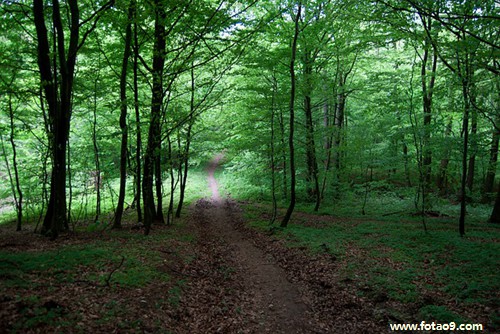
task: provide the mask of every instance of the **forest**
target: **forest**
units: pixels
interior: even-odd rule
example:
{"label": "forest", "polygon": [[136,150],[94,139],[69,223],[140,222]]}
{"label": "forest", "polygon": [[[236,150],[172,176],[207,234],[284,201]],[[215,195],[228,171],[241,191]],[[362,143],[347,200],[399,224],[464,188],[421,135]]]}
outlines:
{"label": "forest", "polygon": [[419,324],[426,332],[463,330],[491,333],[500,331],[500,188],[498,158],[500,133],[500,1],[496,0],[310,0],[250,1],[185,0],[0,0],[0,333],[92,332],[203,333],[388,333],[394,324]]}

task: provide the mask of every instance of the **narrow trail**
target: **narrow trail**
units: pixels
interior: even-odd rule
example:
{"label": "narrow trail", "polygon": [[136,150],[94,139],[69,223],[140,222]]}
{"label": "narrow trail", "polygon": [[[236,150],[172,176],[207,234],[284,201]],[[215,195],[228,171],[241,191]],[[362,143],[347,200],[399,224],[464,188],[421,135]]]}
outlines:
{"label": "narrow trail", "polygon": [[[215,171],[224,155],[218,154],[211,162],[208,169],[208,184],[213,193],[210,201],[203,199],[196,203],[194,213],[196,220],[196,230],[203,243],[210,246],[204,248],[213,253],[207,255],[224,257],[221,261],[231,267],[233,277],[243,291],[236,292],[241,303],[240,318],[239,324],[232,326],[220,324],[221,332],[227,331],[242,333],[312,333],[317,332],[309,329],[307,313],[308,307],[302,300],[300,288],[289,282],[283,269],[279,267],[275,260],[259,248],[240,231],[236,227],[236,222],[241,221],[241,210],[235,202],[228,199],[222,199],[219,193],[217,183],[214,176]],[[225,284],[223,281],[217,284]]]}
{"label": "narrow trail", "polygon": [[219,193],[218,186],[217,182],[215,178],[215,171],[218,166],[225,155],[222,153],[218,153],[210,162],[207,170],[208,174],[208,178],[209,188],[211,189],[212,193],[212,201],[217,204],[221,204],[221,198]]}

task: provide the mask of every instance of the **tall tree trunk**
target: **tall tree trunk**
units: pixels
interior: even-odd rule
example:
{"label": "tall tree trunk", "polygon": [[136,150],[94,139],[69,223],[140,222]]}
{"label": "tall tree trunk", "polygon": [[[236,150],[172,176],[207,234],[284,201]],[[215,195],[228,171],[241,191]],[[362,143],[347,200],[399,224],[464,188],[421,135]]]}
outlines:
{"label": "tall tree trunk", "polygon": [[320,193],[320,198],[323,199],[326,188],[328,173],[330,169],[332,156],[332,152],[333,132],[331,131],[330,110],[330,105],[326,97],[323,106],[323,124],[325,136],[324,137],[324,150],[326,153],[326,157],[324,160],[324,173]]}
{"label": "tall tree trunk", "polygon": [[136,130],[136,177],[135,181],[137,192],[137,196],[136,201],[137,207],[138,223],[142,223],[141,186],[141,165],[142,161],[141,156],[141,149],[142,145],[141,134],[140,113],[139,106],[139,102],[138,75],[139,47],[137,28],[137,20],[136,15],[137,13],[135,9],[134,14],[134,49],[133,72],[134,105],[135,114]]}
{"label": "tall tree trunk", "polygon": [[[195,91],[196,85],[194,69],[193,63],[190,70],[191,77],[190,105],[190,113],[189,117],[187,130],[186,135],[186,141],[184,150],[180,158],[179,165],[180,177],[179,179],[180,183],[180,187],[179,200],[176,211],[175,217],[179,218],[181,214],[182,209],[185,196],[185,192],[189,167],[189,157],[191,141],[192,132],[192,128],[194,124],[195,118],[194,114],[195,112]],[[181,149],[179,146],[179,152]]]}
{"label": "tall tree trunk", "polygon": [[283,112],[280,107],[278,122],[279,120],[280,138],[281,164],[283,173],[282,182],[282,198],[286,200],[288,197],[288,189],[287,166],[286,148],[285,137],[285,124]]}
{"label": "tall tree trunk", "polygon": [[290,72],[291,86],[289,110],[290,114],[289,145],[290,175],[291,180],[290,189],[290,202],[286,213],[281,222],[281,227],[286,227],[290,219],[294,209],[296,201],[296,175],[294,155],[294,133],[295,99],[295,91],[296,87],[295,76],[295,63],[297,46],[297,42],[299,34],[299,21],[303,4],[299,2],[296,16],[294,20],[295,28],[293,40],[292,44],[290,66],[289,68]]}
{"label": "tall tree trunk", "polygon": [[[166,220],[167,225],[173,224],[173,214],[174,198],[174,194],[176,186],[175,180],[173,151],[172,148],[172,144],[170,135],[167,135],[168,153],[167,160],[168,158],[169,163],[170,187],[169,199],[169,203],[167,211],[167,222]],[[178,145],[180,144],[180,140],[177,141]]]}
{"label": "tall tree trunk", "polygon": [[331,107],[333,110],[333,119],[335,116],[335,112],[337,108],[336,91],[337,78],[340,71],[337,70],[335,79],[333,80],[334,84],[333,94],[334,98],[334,102],[332,108],[330,103],[328,97],[329,94],[328,89],[325,89],[326,93],[325,94],[326,98],[323,107],[323,124],[325,129],[324,148],[326,153],[326,157],[324,161],[324,173],[321,188],[321,199],[323,199],[325,194],[328,176],[331,168],[332,162],[332,154],[334,135],[334,131],[332,128],[332,116],[330,111]]}
{"label": "tall tree trunk", "polygon": [[142,186],[144,206],[144,216],[145,234],[148,235],[153,221],[157,216],[154,200],[153,189],[154,169],[158,166],[157,159],[159,155],[160,145],[160,133],[159,133],[161,118],[161,112],[163,101],[163,72],[165,60],[165,50],[166,46],[165,29],[166,14],[162,0],[154,0],[153,4],[155,12],[155,25],[152,74],[153,78],[152,89],[152,100],[151,113],[147,145],[144,160],[143,182]]}
{"label": "tall tree trunk", "polygon": [[[14,185],[14,181],[12,177],[12,174],[8,157],[5,147],[3,136],[0,133],[0,141],[3,155],[7,171],[7,173],[9,177],[9,181],[13,198],[14,198],[15,207],[17,215],[17,222],[16,231],[21,231],[22,211],[22,204],[20,207],[19,202],[18,194]],[[15,160],[15,153],[13,153],[14,159],[12,160]],[[11,137],[12,135],[12,129],[11,131]]]}
{"label": "tall tree trunk", "polygon": [[307,192],[310,199],[315,198],[315,211],[318,211],[321,197],[318,178],[318,168],[314,136],[314,125],[313,121],[311,100],[312,82],[312,60],[308,50],[306,50],[304,57],[304,73],[305,79],[304,108],[306,123],[306,152],[307,174]]}
{"label": "tall tree trunk", "polygon": [[[464,110],[462,132],[463,130],[463,141],[462,164],[462,172],[460,198],[461,205],[459,221],[459,232],[461,236],[465,236],[465,222],[466,208],[467,198],[466,194],[468,158],[469,128],[470,102],[469,97],[470,79],[469,70],[467,67],[465,76],[462,76],[462,90],[464,101]],[[467,63],[464,66],[469,67]]]}
{"label": "tall tree trunk", "polygon": [[338,84],[337,92],[334,115],[334,132],[332,145],[333,155],[333,163],[335,167],[335,180],[338,184],[342,164],[341,163],[341,155],[340,151],[342,143],[342,135],[344,123],[344,119],[346,98],[345,86],[346,80],[346,75],[340,72]]}
{"label": "tall tree trunk", "polygon": [[406,183],[408,187],[412,187],[410,172],[409,167],[408,146],[403,137],[402,152],[403,150],[404,163],[405,175],[406,179]]}
{"label": "tall tree trunk", "polygon": [[[470,111],[472,112],[471,119],[470,147],[470,151],[468,165],[468,171],[466,183],[469,190],[471,192],[473,191],[474,181],[475,167],[477,148],[477,129],[478,123],[477,112],[474,108]],[[473,105],[475,103],[470,103]],[[474,97],[469,97],[472,98]]]}
{"label": "tall tree trunk", "polygon": [[[126,190],[127,164],[128,127],[127,124],[127,72],[131,46],[132,36],[132,21],[135,16],[135,0],[131,0],[129,5],[128,14],[128,19],[126,29],[124,51],[120,79],[120,128],[122,133],[121,140],[120,165],[120,186],[117,206],[114,219],[113,228],[121,228],[121,224],[125,198]],[[137,193],[140,193],[139,188]]]}
{"label": "tall tree trunk", "polygon": [[[54,51],[50,53],[48,33],[45,22],[44,0],[33,0],[33,16],[35,25],[37,45],[37,61],[40,72],[40,78],[48,108],[48,129],[49,145],[52,157],[52,167],[49,203],[42,227],[42,234],[49,236],[54,240],[62,230],[68,227],[68,222],[66,200],[66,154],[72,107],[71,103],[76,60],[78,51],[91,31],[96,27],[96,23],[104,11],[110,7],[114,2],[110,0],[95,12],[93,25],[84,35],[83,41],[79,42],[80,32],[80,15],[77,0],[67,0],[68,7],[63,14],[69,19],[65,25],[69,26],[69,38],[65,38],[60,6],[58,0],[51,1]],[[51,54],[54,58],[51,61]]]}
{"label": "tall tree trunk", "polygon": [[178,218],[180,217],[185,197],[185,193],[189,168],[189,155],[191,140],[192,127],[194,123],[194,118],[189,120],[186,137],[186,143],[181,157],[179,163],[179,179],[180,185],[179,200],[176,211],[175,217]]}
{"label": "tall tree trunk", "polygon": [[270,221],[270,224],[274,224],[277,216],[277,210],[276,187],[276,173],[275,150],[275,102],[277,90],[277,81],[275,76],[273,72],[271,84],[272,83],[271,109],[271,122],[270,126],[271,130],[270,147],[271,173],[271,184],[272,206],[272,213]]}
{"label": "tall tree trunk", "polygon": [[[432,47],[431,42],[427,36],[424,43],[424,52],[421,67],[421,74],[423,113],[423,121],[424,133],[422,143],[423,163],[422,163],[424,178],[425,191],[430,188],[431,180],[431,175],[432,151],[430,146],[432,113],[432,101],[435,82],[437,63],[437,54]],[[421,15],[422,24],[426,26],[425,29],[430,33],[432,25],[431,19]],[[429,62],[430,51],[432,54],[432,58],[430,66],[430,73],[427,73]],[[427,208],[427,203],[424,203],[425,207]]]}
{"label": "tall tree trunk", "polygon": [[66,51],[64,31],[58,0],[52,1],[52,17],[55,34],[54,41],[57,45],[57,54],[59,68],[53,67],[50,57],[48,33],[45,24],[44,5],[42,0],[34,0],[33,12],[37,37],[38,65],[46,99],[49,111],[49,120],[51,127],[50,139],[51,139],[50,147],[52,151],[52,169],[49,206],[46,213],[41,233],[55,239],[58,235],[67,225],[66,186],[66,152],[68,138],[75,64],[78,48],[80,22],[78,5],[76,0],[68,0],[69,8],[68,14],[70,21],[70,33],[68,49]]}
{"label": "tall tree trunk", "polygon": [[[15,182],[15,187],[16,191],[14,191],[14,187],[12,187],[13,192],[15,201],[17,216],[17,220],[16,231],[21,231],[22,227],[23,207],[23,193],[21,189],[18,167],[17,156],[17,150],[14,138],[14,111],[12,105],[12,97],[10,93],[9,95],[8,105],[10,124],[10,141],[12,149],[13,154],[12,161],[14,170]],[[6,156],[5,158],[6,162],[8,161]],[[9,172],[9,178],[10,176],[10,170]],[[12,184],[12,178],[11,180],[11,186]],[[15,195],[17,191],[17,196]]]}
{"label": "tall tree trunk", "polygon": [[93,110],[92,133],[92,140],[94,153],[95,171],[94,181],[96,193],[96,205],[94,223],[98,222],[101,211],[101,192],[102,184],[100,164],[99,151],[97,136],[97,84],[99,80],[99,70],[100,64],[98,64],[97,69],[97,74],[94,83],[94,93]]}

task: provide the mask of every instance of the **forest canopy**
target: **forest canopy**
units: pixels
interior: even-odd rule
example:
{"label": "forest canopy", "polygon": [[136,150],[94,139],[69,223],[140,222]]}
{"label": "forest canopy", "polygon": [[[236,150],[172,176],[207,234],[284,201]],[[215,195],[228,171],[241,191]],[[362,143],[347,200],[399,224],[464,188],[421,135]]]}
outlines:
{"label": "forest canopy", "polygon": [[488,205],[491,223],[500,222],[500,198],[497,181],[500,107],[500,4],[493,0],[443,1],[407,0],[353,1],[293,1],[115,0],[0,1],[0,128],[1,132],[0,191],[0,213],[4,220],[16,219],[19,231],[25,222],[40,222],[39,231],[52,239],[86,219],[102,227],[121,227],[124,209],[133,208],[147,235],[153,223],[167,223],[180,216],[186,197],[197,197],[187,186],[191,170],[203,167],[215,153],[225,151],[226,172],[233,174],[234,184],[226,189],[236,197],[273,201],[273,222],[277,217],[277,206],[289,207],[280,224],[286,227],[297,203],[310,206],[316,211],[350,197],[360,199],[364,215],[367,195],[375,191],[390,191],[412,200],[415,211],[424,216],[437,214],[436,205],[444,201],[459,205],[458,232],[465,235],[467,205]]}

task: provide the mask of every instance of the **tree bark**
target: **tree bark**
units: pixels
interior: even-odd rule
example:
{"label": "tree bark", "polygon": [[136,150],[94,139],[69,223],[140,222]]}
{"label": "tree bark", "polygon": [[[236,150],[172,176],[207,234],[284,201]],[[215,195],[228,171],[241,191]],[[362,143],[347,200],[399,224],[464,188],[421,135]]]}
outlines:
{"label": "tree bark", "polygon": [[318,211],[320,204],[321,197],[318,178],[318,168],[314,136],[314,126],[312,112],[311,98],[312,84],[311,80],[312,70],[312,60],[308,50],[305,51],[304,58],[304,70],[305,82],[304,105],[306,132],[306,152],[307,174],[306,180],[307,182],[307,191],[309,198],[315,199],[315,211]]}
{"label": "tree bark", "polygon": [[137,200],[136,198],[137,207],[138,223],[142,223],[141,186],[141,149],[142,145],[140,120],[139,99],[138,92],[139,94],[138,83],[138,72],[139,50],[139,46],[137,28],[137,21],[136,16],[137,12],[134,10],[134,50],[133,73],[134,102],[136,129],[136,177],[135,182],[137,193]]}
{"label": "tree bark", "polygon": [[[477,148],[477,127],[478,125],[477,112],[474,108],[472,111],[471,120],[470,147],[470,151],[468,165],[468,171],[466,183],[468,188],[471,193],[474,188],[474,179]],[[474,105],[474,103],[471,104]]]}
{"label": "tree bark", "polygon": [[187,178],[189,169],[189,158],[191,139],[192,132],[192,128],[194,124],[195,119],[194,115],[195,109],[195,92],[196,84],[194,70],[194,64],[192,64],[190,73],[191,77],[190,105],[190,113],[189,117],[187,130],[186,135],[186,143],[179,163],[180,177],[180,187],[179,200],[176,211],[175,217],[179,218],[181,214],[182,209],[185,196],[185,191],[187,182]]}
{"label": "tree bark", "polygon": [[[13,155],[12,160],[14,170],[15,188],[16,191],[14,191],[14,187],[12,185],[12,191],[14,196],[17,215],[17,220],[16,231],[21,231],[22,227],[23,207],[23,193],[21,187],[19,175],[18,165],[17,158],[17,150],[14,138],[14,111],[12,105],[12,97],[9,92],[8,106],[10,123],[10,141]],[[7,169],[8,167],[8,163],[7,156],[4,157],[7,163]],[[9,176],[11,179],[11,174],[9,169]],[[12,178],[11,180],[11,186],[12,184]],[[15,195],[17,191],[17,196]],[[3,140],[2,143],[3,146]]]}
{"label": "tree bark", "polygon": [[[437,53],[433,50],[430,39],[426,38],[424,45],[424,53],[421,66],[421,74],[423,113],[424,115],[423,120],[424,132],[422,144],[423,146],[423,161],[422,165],[423,169],[425,189],[427,190],[430,186],[431,182],[431,175],[432,151],[430,146],[431,134],[432,108],[433,93],[434,89],[437,65]],[[430,33],[432,25],[432,20],[421,15],[422,24],[426,26],[425,29]],[[433,52],[430,73],[427,73],[427,69],[429,60],[430,52]],[[427,203],[424,204],[427,208]]]}
{"label": "tree bark", "polygon": [[295,77],[295,63],[297,46],[297,42],[299,34],[299,21],[303,4],[299,2],[296,16],[294,20],[295,26],[294,35],[292,43],[290,66],[289,68],[290,72],[291,86],[289,110],[290,114],[289,133],[289,145],[290,177],[291,181],[290,188],[290,202],[286,213],[281,222],[280,226],[285,227],[287,226],[293,212],[296,202],[296,175],[294,155],[294,133],[295,99],[295,90],[296,86]]}
{"label": "tree bark", "polygon": [[[12,178],[12,174],[8,157],[5,147],[3,136],[0,133],[0,141],[3,155],[7,171],[7,173],[9,177],[9,181],[13,198],[14,198],[15,207],[17,215],[17,222],[16,231],[21,231],[22,211],[22,204],[20,207],[19,202],[20,204],[16,189],[14,185],[14,181]],[[13,160],[15,160],[15,153],[13,153]],[[11,137],[12,135],[12,127],[11,129]]]}
{"label": "tree bark", "polygon": [[68,0],[69,8],[68,14],[70,19],[70,33],[68,49],[66,50],[64,32],[58,0],[54,0],[52,4],[52,17],[55,35],[54,41],[57,45],[58,68],[52,66],[51,64],[48,34],[45,23],[44,6],[42,0],[34,0],[33,12],[37,37],[38,65],[40,72],[41,83],[43,87],[49,111],[50,132],[49,134],[53,165],[51,175],[50,198],[42,229],[42,234],[49,236],[53,239],[57,238],[60,232],[67,227],[66,184],[66,153],[69,130],[74,74],[79,38],[79,10],[76,0]]}
{"label": "tree bark", "polygon": [[120,120],[119,120],[121,132],[120,172],[120,184],[118,201],[112,228],[121,228],[122,224],[121,224],[125,198],[126,190],[127,164],[128,129],[127,122],[127,72],[131,46],[132,36],[132,21],[135,15],[135,0],[131,0],[129,5],[128,14],[125,37],[125,41],[120,80]]}
{"label": "tree bark", "polygon": [[339,181],[340,171],[342,166],[341,161],[341,155],[340,150],[342,143],[342,135],[344,123],[345,107],[347,95],[345,91],[345,86],[347,75],[341,72],[338,74],[337,93],[334,114],[334,120],[333,127],[334,125],[332,142],[333,164],[335,168],[334,174],[336,183],[340,182]]}
{"label": "tree bark", "polygon": [[288,189],[287,166],[286,148],[285,137],[285,124],[283,112],[280,107],[278,122],[279,121],[280,134],[281,156],[281,164],[283,173],[282,184],[282,198],[286,200],[288,197]]}
{"label": "tree bark", "polygon": [[[155,159],[155,189],[157,200],[157,205],[156,209],[155,222],[161,224],[165,224],[165,221],[163,213],[162,177],[161,160],[161,141],[157,145],[158,148]],[[160,134],[160,128],[158,125],[157,133],[159,138]]]}
{"label": "tree bark", "polygon": [[499,224],[500,222],[500,188],[497,193],[497,194],[493,210],[492,209],[492,213],[489,219],[489,222],[492,223]]}
{"label": "tree bark", "polygon": [[155,25],[152,74],[153,78],[152,87],[152,101],[150,121],[146,151],[144,159],[143,184],[142,184],[144,208],[144,216],[145,234],[148,235],[153,221],[157,216],[154,200],[153,189],[153,179],[155,174],[154,170],[159,164],[157,163],[159,155],[161,134],[160,135],[161,112],[163,101],[163,74],[165,59],[166,38],[165,35],[165,26],[166,14],[162,0],[155,0],[153,4],[155,11]]}
{"label": "tree bark", "polygon": [[[67,0],[68,8],[65,8],[64,15],[68,18],[69,38],[65,38],[59,0],[53,0],[51,4],[52,11],[53,41],[54,51],[50,52],[48,32],[46,26],[43,0],[33,0],[33,15],[37,39],[37,61],[40,72],[41,85],[48,108],[48,127],[49,147],[52,157],[52,169],[51,174],[50,197],[41,232],[55,240],[61,231],[68,228],[68,224],[66,196],[66,156],[72,106],[71,102],[73,91],[73,85],[77,55],[79,49],[83,44],[90,31],[96,28],[95,24],[86,32],[82,41],[80,43],[80,15],[77,0]],[[113,4],[113,0],[110,0],[97,11],[94,19],[94,23],[99,19],[102,12]]]}
{"label": "tree bark", "polygon": [[275,76],[273,72],[271,82],[272,86],[271,105],[271,117],[270,128],[271,132],[270,145],[270,151],[271,173],[271,184],[272,206],[272,212],[270,222],[271,226],[275,222],[277,215],[277,209],[276,186],[276,176],[275,147],[275,102],[277,90],[277,81]]}
{"label": "tree bark", "polygon": [[[92,134],[92,140],[94,152],[95,172],[94,181],[96,193],[96,205],[94,223],[95,224],[98,222],[101,211],[101,190],[102,184],[99,154],[99,150],[97,138],[97,83],[99,79],[99,75],[97,74],[94,84],[94,100],[93,111]],[[99,69],[99,63],[98,66]]]}
{"label": "tree bark", "polygon": [[[465,221],[467,197],[466,195],[467,177],[467,170],[468,164],[467,164],[469,136],[469,119],[470,109],[469,90],[470,86],[469,79],[470,81],[469,69],[466,69],[465,77],[462,77],[462,90],[464,101],[464,106],[463,125],[462,129],[463,133],[463,141],[462,164],[462,172],[460,198],[461,205],[459,221],[459,232],[461,236],[465,236]],[[468,64],[465,65],[468,67]]]}

